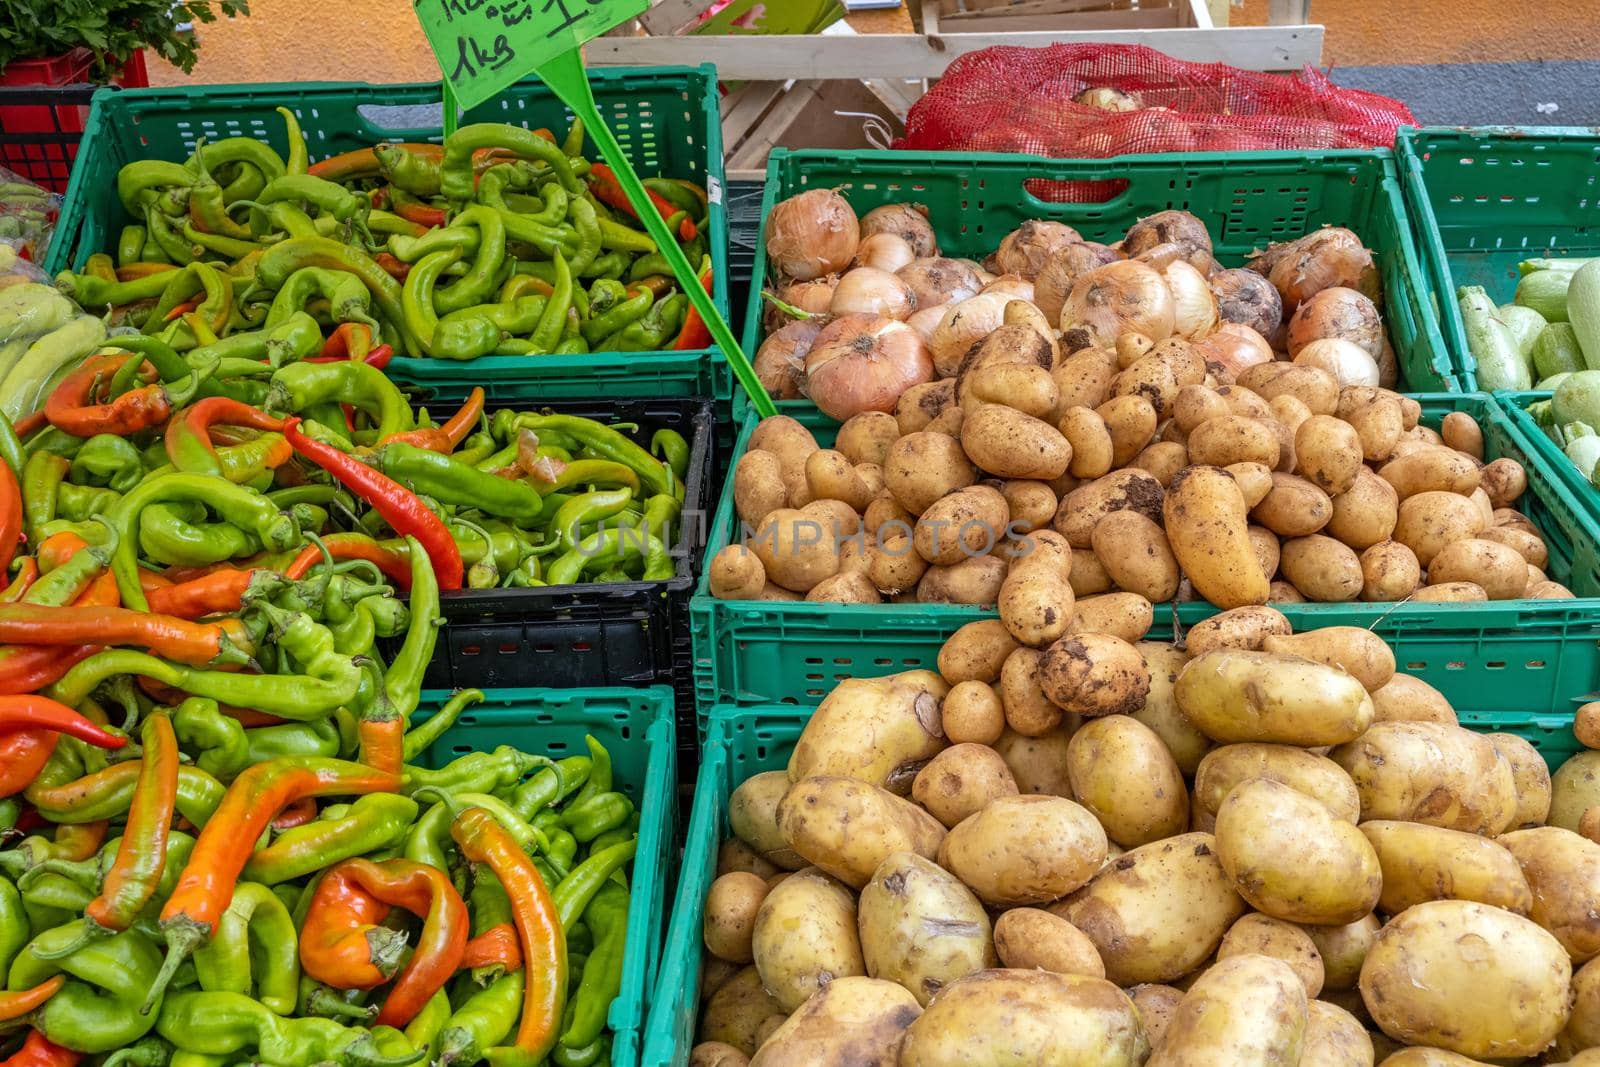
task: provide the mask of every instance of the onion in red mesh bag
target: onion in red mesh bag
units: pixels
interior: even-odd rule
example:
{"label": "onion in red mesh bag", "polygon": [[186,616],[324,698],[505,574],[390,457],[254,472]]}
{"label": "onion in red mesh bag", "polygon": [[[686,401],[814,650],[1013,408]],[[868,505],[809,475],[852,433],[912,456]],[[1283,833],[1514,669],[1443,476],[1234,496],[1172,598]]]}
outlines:
{"label": "onion in red mesh bag", "polygon": [[1177,336],[1191,340],[1206,336],[1216,329],[1219,319],[1217,303],[1204,274],[1185,260],[1179,259],[1167,265],[1162,274],[1173,297],[1173,331]]}
{"label": "onion in red mesh bag", "polygon": [[859,246],[852,266],[867,266],[894,273],[906,267],[917,258],[911,245],[902,237],[889,233],[878,233],[863,238]]}
{"label": "onion in red mesh bag", "polygon": [[[1164,245],[1176,246],[1178,256],[1203,272],[1209,272],[1214,261],[1212,241],[1204,223],[1192,213],[1179,210],[1164,210],[1137,221],[1128,231],[1121,245],[1122,251],[1130,257],[1139,257]],[[1152,263],[1159,268],[1165,263]]]}
{"label": "onion in red mesh bag", "polygon": [[985,338],[1003,323],[1004,309],[1012,298],[1000,293],[975,296],[948,307],[943,319],[935,330],[929,344],[934,365],[940,377],[954,377],[963,358],[971,347]]}
{"label": "onion in red mesh bag", "polygon": [[892,234],[905,240],[918,258],[934,257],[939,254],[937,240],[927,217],[928,209],[921,204],[887,204],[869,211],[860,221],[860,231],[863,239],[879,234]]}
{"label": "onion in red mesh bag", "polygon": [[[828,313],[839,278],[834,275],[812,281],[794,282],[779,287],[774,294],[778,301],[809,315],[824,315]],[[768,331],[775,330],[793,320],[793,315],[774,304],[769,306],[765,314],[765,321]]]}
{"label": "onion in red mesh bag", "polygon": [[1059,323],[1062,307],[1076,278],[1088,271],[1120,257],[1106,246],[1090,242],[1080,242],[1060,249],[1052,256],[1034,280],[1034,302],[1051,323]]}
{"label": "onion in red mesh bag", "polygon": [[1294,358],[1293,363],[1320,367],[1334,375],[1340,388],[1350,385],[1376,386],[1380,384],[1380,369],[1374,357],[1355,344],[1338,338],[1325,338],[1310,342]]}
{"label": "onion in red mesh bag", "polygon": [[1139,333],[1157,342],[1173,335],[1174,303],[1172,294],[1161,274],[1143,263],[1127,260],[1102,266],[1079,277],[1074,284],[1061,313],[1062,342],[1064,351],[1073,352],[1089,347],[1111,347],[1123,333]]}
{"label": "onion in red mesh bag", "polygon": [[861,234],[857,217],[847,201],[834,190],[815,189],[799,194],[775,205],[767,220],[767,255],[781,276],[804,281],[845,270],[856,254]]}
{"label": "onion in red mesh bag", "polygon": [[855,313],[882,315],[896,320],[905,320],[915,309],[915,298],[909,286],[894,274],[871,267],[859,267],[846,272],[835,289],[829,308],[830,314],[839,315]]}
{"label": "onion in red mesh bag", "polygon": [[1355,289],[1373,299],[1377,292],[1377,276],[1371,253],[1354,233],[1342,227],[1327,227],[1286,245],[1273,245],[1249,264],[1251,269],[1266,273],[1282,298],[1285,311],[1291,313],[1300,303],[1324,289],[1339,286]]}
{"label": "onion in red mesh bag", "polygon": [[994,269],[1000,274],[1017,274],[1027,279],[1033,279],[1056,251],[1066,246],[1080,242],[1081,237],[1076,230],[1063,224],[1048,221],[1028,220],[1003,239],[994,257]]}
{"label": "onion in red mesh bag", "polygon": [[1112,112],[1130,112],[1142,108],[1143,104],[1137,94],[1127,93],[1108,87],[1093,87],[1083,90],[1072,98],[1074,103]]}
{"label": "onion in red mesh bag", "polygon": [[757,352],[753,365],[759,379],[771,397],[776,400],[800,399],[804,396],[803,386],[805,362],[815,340],[825,326],[827,319],[819,318],[794,321],[768,336]]}
{"label": "onion in red mesh bag", "polygon": [[911,289],[919,309],[931,308],[961,301],[977,295],[984,286],[976,270],[965,260],[934,257],[918,259],[896,273]]}
{"label": "onion in red mesh bag", "polygon": [[805,361],[807,395],[827,415],[841,422],[863,411],[892,411],[900,395],[909,387],[933,380],[934,368],[926,345],[919,334],[903,322],[875,315],[849,314],[832,321],[815,339]]}
{"label": "onion in red mesh bag", "polygon": [[1282,301],[1276,289],[1267,278],[1253,270],[1241,268],[1232,268],[1213,273],[1207,280],[1217,300],[1220,318],[1225,322],[1248,326],[1265,339],[1280,327],[1283,317]]}
{"label": "onion in red mesh bag", "polygon": [[1219,364],[1233,379],[1251,366],[1273,361],[1273,350],[1264,337],[1249,326],[1225,321],[1212,333],[1192,343],[1193,350],[1208,364]]}
{"label": "onion in red mesh bag", "polygon": [[1359,292],[1339,285],[1320,291],[1301,303],[1289,320],[1286,338],[1288,351],[1292,358],[1313,341],[1326,338],[1339,338],[1357,345],[1376,359],[1382,351],[1384,332],[1383,326],[1376,304]]}

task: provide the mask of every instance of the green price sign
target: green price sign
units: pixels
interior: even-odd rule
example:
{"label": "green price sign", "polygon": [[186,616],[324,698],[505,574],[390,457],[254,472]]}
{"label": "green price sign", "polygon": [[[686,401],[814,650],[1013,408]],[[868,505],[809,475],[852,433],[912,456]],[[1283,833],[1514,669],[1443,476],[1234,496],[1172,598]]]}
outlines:
{"label": "green price sign", "polygon": [[649,0],[413,0],[415,12],[436,54],[443,74],[462,107],[471,108],[485,102],[555,56],[571,51],[649,8]]}

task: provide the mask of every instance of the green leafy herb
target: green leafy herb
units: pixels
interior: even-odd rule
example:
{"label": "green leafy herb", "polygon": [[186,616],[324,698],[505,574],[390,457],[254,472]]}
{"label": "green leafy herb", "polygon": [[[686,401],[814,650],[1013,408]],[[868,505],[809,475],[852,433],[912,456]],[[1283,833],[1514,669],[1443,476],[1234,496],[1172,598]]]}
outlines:
{"label": "green leafy herb", "polygon": [[99,82],[111,78],[139,49],[148,48],[187,73],[192,70],[197,58],[193,34],[178,30],[183,23],[213,23],[221,16],[249,15],[247,0],[25,0],[0,0],[0,69],[16,60],[56,57],[81,47],[94,51],[96,61],[90,77]]}

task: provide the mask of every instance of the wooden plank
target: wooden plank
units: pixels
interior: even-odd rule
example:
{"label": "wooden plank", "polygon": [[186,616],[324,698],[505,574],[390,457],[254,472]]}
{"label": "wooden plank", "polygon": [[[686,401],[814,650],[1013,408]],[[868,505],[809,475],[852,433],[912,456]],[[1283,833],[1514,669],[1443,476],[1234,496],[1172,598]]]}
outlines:
{"label": "wooden plank", "polygon": [[1232,6],[1230,0],[1207,0],[1210,15],[1213,25],[1219,27],[1227,27],[1230,23]]}
{"label": "wooden plank", "polygon": [[1055,43],[1102,43],[1143,44],[1179,59],[1222,63],[1253,70],[1293,70],[1321,63],[1323,26],[1299,26],[1147,29],[1062,32],[966,33],[928,37],[916,35],[826,36],[762,36],[671,38],[598,38],[585,47],[587,60],[593,66],[646,66],[715,63],[721,78],[732,80],[790,78],[857,79],[865,76],[909,80],[940,77],[956,56],[996,46],[1040,47]]}
{"label": "wooden plank", "polygon": [[[1184,10],[1186,18],[1180,24],[1189,25],[1199,28],[1213,28],[1212,12],[1207,0],[1185,0],[1180,6]],[[1227,24],[1225,19],[1222,24]]]}
{"label": "wooden plank", "polygon": [[747,82],[741,89],[725,98],[722,103],[722,121],[723,141],[726,146],[740,143],[762,120],[784,93],[784,82]]}
{"label": "wooden plank", "polygon": [[1036,31],[1056,33],[1079,31],[1170,28],[1178,25],[1178,9],[1145,9],[1065,14],[1014,15],[1006,11],[994,10],[955,16],[945,15],[940,23],[944,32],[951,35],[984,32],[991,33]]}
{"label": "wooden plank", "polygon": [[1268,25],[1273,26],[1299,25],[1310,23],[1310,0],[1268,0]]}

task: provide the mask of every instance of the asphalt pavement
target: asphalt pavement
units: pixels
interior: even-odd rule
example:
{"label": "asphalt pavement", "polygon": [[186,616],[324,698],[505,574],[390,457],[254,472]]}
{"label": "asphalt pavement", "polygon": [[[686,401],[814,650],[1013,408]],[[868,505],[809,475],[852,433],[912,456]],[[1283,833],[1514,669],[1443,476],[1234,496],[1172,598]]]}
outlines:
{"label": "asphalt pavement", "polygon": [[1600,126],[1600,60],[1453,64],[1418,66],[1380,66],[1337,68],[1329,73],[1335,84],[1367,90],[1395,98],[1409,105],[1421,125],[1521,125]]}

